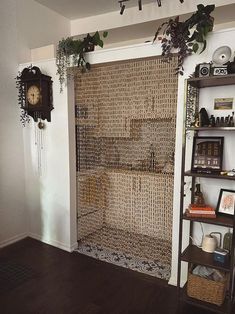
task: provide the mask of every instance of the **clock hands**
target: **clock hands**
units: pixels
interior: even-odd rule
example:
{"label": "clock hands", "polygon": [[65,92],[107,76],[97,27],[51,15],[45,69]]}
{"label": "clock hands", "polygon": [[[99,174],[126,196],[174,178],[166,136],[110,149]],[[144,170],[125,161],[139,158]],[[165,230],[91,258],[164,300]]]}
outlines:
{"label": "clock hands", "polygon": [[36,105],[38,103],[40,95],[36,88],[35,87],[31,87],[29,90],[28,98],[29,102],[33,105]]}

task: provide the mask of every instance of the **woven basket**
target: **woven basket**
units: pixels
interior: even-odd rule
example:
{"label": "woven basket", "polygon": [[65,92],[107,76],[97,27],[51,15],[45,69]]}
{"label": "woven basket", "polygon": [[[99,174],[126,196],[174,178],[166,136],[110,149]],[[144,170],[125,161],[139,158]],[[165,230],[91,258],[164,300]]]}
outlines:
{"label": "woven basket", "polygon": [[188,276],[187,288],[187,292],[188,296],[196,299],[221,306],[223,303],[225,298],[226,288],[226,279],[222,282],[218,282],[211,280],[189,273]]}

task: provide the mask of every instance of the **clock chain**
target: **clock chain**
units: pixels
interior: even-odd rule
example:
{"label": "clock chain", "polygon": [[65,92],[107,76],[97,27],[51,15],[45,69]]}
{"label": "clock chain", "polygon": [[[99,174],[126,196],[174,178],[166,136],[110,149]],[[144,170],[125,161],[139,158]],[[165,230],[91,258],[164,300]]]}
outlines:
{"label": "clock chain", "polygon": [[35,116],[37,122],[39,119],[39,122],[34,124],[35,143],[35,145],[37,149],[37,171],[40,177],[42,174],[42,154],[44,147],[44,136],[43,131],[45,127],[45,124],[42,122],[40,113],[36,111]]}

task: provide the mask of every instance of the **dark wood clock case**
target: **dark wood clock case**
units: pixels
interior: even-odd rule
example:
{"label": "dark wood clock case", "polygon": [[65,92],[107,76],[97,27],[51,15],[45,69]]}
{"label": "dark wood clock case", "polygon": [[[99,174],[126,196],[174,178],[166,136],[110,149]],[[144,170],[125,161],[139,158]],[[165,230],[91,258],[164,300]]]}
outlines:
{"label": "dark wood clock case", "polygon": [[[22,90],[24,95],[22,95],[23,99],[21,108],[27,112],[27,114],[33,118],[36,123],[39,119],[44,120],[46,119],[49,123],[51,120],[51,112],[53,109],[53,103],[52,84],[53,82],[50,76],[45,75],[41,73],[41,71],[38,67],[34,66],[29,68],[25,68],[22,72],[21,77],[21,82]],[[31,86],[37,86],[40,91],[40,99],[38,103],[34,105],[30,104],[27,98],[27,92]]]}

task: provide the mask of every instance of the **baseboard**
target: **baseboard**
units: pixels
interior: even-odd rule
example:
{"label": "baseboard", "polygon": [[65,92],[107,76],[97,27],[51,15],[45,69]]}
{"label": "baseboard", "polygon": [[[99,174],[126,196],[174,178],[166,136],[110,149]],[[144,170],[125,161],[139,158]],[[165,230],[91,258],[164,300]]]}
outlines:
{"label": "baseboard", "polygon": [[71,247],[71,252],[78,248],[78,242],[74,243]]}
{"label": "baseboard", "polygon": [[[177,278],[175,276],[171,276],[168,282],[169,285],[177,286]],[[186,285],[187,279],[184,275],[184,278],[182,275],[181,282],[181,288],[184,287],[185,283]]]}
{"label": "baseboard", "polygon": [[168,282],[169,285],[177,286],[177,278],[175,276],[171,276]]}
{"label": "baseboard", "polygon": [[2,248],[14,243],[19,241],[27,237],[28,237],[28,233],[23,233],[19,235],[17,235],[8,239],[4,240],[0,242],[0,248]]}
{"label": "baseboard", "polygon": [[31,233],[29,233],[28,236],[32,238],[40,241],[47,244],[63,250],[64,250],[68,252],[73,252],[77,245],[77,243],[70,246],[68,245],[55,240],[49,239],[37,234]]}

